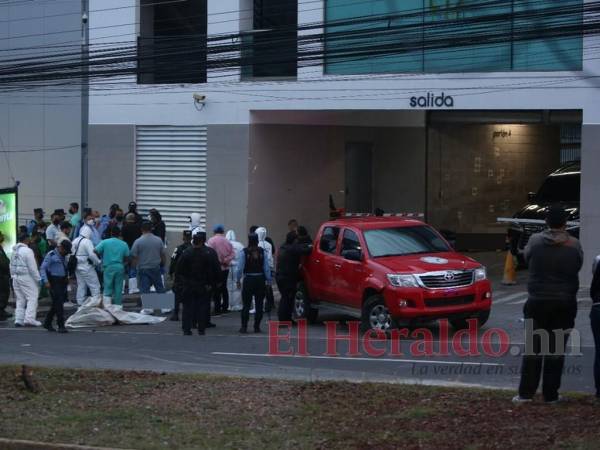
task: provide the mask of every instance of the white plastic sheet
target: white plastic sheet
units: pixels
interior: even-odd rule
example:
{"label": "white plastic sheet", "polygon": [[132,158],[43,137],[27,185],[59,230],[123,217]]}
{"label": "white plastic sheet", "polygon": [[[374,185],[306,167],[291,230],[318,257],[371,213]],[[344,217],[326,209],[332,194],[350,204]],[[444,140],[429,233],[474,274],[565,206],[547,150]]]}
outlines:
{"label": "white plastic sheet", "polygon": [[96,298],[87,298],[75,313],[66,322],[66,326],[72,328],[96,327],[112,325],[116,323],[125,324],[156,324],[165,320],[165,317],[159,317],[124,311],[121,305],[114,305],[110,303],[110,298],[103,299],[100,297]]}

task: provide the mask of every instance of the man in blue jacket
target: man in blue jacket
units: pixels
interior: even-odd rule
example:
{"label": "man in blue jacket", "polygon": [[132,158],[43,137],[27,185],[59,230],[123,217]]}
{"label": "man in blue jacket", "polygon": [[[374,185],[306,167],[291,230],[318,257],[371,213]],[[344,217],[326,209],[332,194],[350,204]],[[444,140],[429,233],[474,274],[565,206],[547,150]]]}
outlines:
{"label": "man in blue jacket", "polygon": [[56,249],[49,252],[44,259],[40,269],[41,281],[50,292],[52,301],[52,305],[43,323],[44,328],[52,332],[57,331],[51,326],[55,315],[59,333],[66,333],[63,305],[67,300],[68,273],[66,257],[71,251],[71,242],[68,240],[62,240]]}

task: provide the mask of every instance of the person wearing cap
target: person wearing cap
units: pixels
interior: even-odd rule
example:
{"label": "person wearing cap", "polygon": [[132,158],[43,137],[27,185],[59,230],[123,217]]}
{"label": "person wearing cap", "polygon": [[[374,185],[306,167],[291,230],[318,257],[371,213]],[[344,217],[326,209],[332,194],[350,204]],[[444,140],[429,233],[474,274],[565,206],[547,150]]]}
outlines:
{"label": "person wearing cap", "polygon": [[12,279],[13,288],[16,300],[15,321],[15,326],[19,327],[24,326],[32,326],[36,327],[41,326],[41,322],[36,320],[39,291],[39,287],[41,280],[40,275],[33,251],[28,246],[29,238],[26,233],[21,233],[18,237],[18,242],[13,248],[10,263],[10,271]]}
{"label": "person wearing cap", "polygon": [[49,252],[44,259],[40,269],[41,278],[43,284],[50,292],[52,304],[43,323],[43,327],[52,332],[57,331],[53,328],[52,323],[55,315],[59,333],[66,333],[64,314],[64,304],[67,300],[68,274],[66,257],[71,251],[71,242],[67,239],[60,242],[57,248]]}
{"label": "person wearing cap", "polygon": [[143,221],[141,215],[138,213],[137,208],[137,203],[133,201],[129,203],[128,208],[128,214],[133,214],[135,218],[135,222],[141,226],[141,225]]}
{"label": "person wearing cap", "polygon": [[179,321],[179,306],[183,300],[183,281],[181,277],[177,277],[176,270],[177,264],[184,252],[192,247],[191,241],[192,239],[192,231],[188,230],[183,230],[183,243],[176,248],[172,254],[169,269],[169,275],[172,281],[172,289],[175,295],[174,302],[174,307],[171,315],[170,320],[175,321]]}
{"label": "person wearing cap", "polygon": [[34,230],[38,225],[39,224],[43,222],[44,214],[44,212],[42,208],[37,208],[33,210],[34,214],[34,219],[33,219],[28,223],[27,228],[27,232],[30,236],[32,234]]}
{"label": "person wearing cap", "polygon": [[525,351],[523,357],[518,395],[513,398],[514,403],[530,402],[534,397],[543,372],[542,390],[545,403],[555,403],[561,400],[558,393],[560,387],[567,343],[570,331],[574,326],[577,309],[577,294],[579,287],[579,279],[578,275],[583,263],[583,251],[579,241],[566,231],[568,214],[562,206],[555,205],[548,208],[546,220],[549,229],[531,237],[524,251],[525,260],[529,267],[528,298],[524,306],[525,328]]}
{"label": "person wearing cap", "polygon": [[60,230],[61,217],[60,210],[55,210],[51,216],[51,224],[47,227],[46,232],[46,239],[51,249],[56,248],[58,242],[58,237]]}
{"label": "person wearing cap", "polygon": [[5,311],[7,306],[10,294],[10,261],[5,252],[3,245],[5,240],[4,235],[0,231],[0,321],[6,320],[13,316]]}
{"label": "person wearing cap", "polygon": [[164,287],[161,275],[161,267],[165,262],[165,255],[163,241],[152,233],[152,224],[148,221],[144,221],[141,226],[142,236],[135,241],[131,249],[131,255],[133,259],[133,264],[136,266],[139,289],[142,294],[150,292],[152,285],[155,289],[159,293],[164,293]]}
{"label": "person wearing cap", "polygon": [[122,294],[125,271],[125,267],[128,262],[130,252],[128,245],[121,239],[121,231],[117,226],[109,228],[110,238],[104,240],[95,248],[95,252],[102,257],[103,275],[104,281],[103,285],[104,303],[122,306]]}
{"label": "person wearing cap", "polygon": [[247,333],[247,327],[249,320],[249,312],[253,299],[255,304],[254,330],[256,334],[261,332],[260,326],[263,314],[263,304],[265,296],[266,285],[271,283],[271,271],[265,250],[259,246],[259,236],[255,233],[251,233],[248,237],[248,246],[243,249],[239,264],[237,271],[237,284],[239,288],[243,276],[242,297],[243,307],[241,315],[241,327],[239,332],[243,334]]}
{"label": "person wearing cap", "polygon": [[210,319],[210,302],[213,291],[219,282],[220,272],[220,267],[216,251],[205,245],[206,239],[206,233],[199,228],[192,232],[192,248],[188,248],[182,255],[176,266],[175,275],[183,281],[183,300],[182,327],[184,335],[191,335],[193,324],[197,325],[199,334],[204,335]]}
{"label": "person wearing cap", "polygon": [[213,249],[217,253],[221,269],[219,284],[213,296],[215,314],[225,313],[229,312],[229,297],[227,287],[227,280],[231,263],[235,258],[235,252],[231,243],[224,235],[224,225],[218,224],[213,227],[214,236],[208,240],[207,245]]}

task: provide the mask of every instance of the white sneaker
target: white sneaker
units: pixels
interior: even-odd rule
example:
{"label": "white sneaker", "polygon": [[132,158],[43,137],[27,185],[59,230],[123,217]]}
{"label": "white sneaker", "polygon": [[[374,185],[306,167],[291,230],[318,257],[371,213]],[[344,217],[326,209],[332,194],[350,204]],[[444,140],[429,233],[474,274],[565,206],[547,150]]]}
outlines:
{"label": "white sneaker", "polygon": [[256,312],[256,310],[255,309],[251,309],[249,312],[249,314],[255,314]]}
{"label": "white sneaker", "polygon": [[532,402],[532,399],[523,398],[518,395],[512,398],[512,402],[515,404],[529,403]]}
{"label": "white sneaker", "polygon": [[43,324],[39,321],[35,320],[31,321],[26,321],[22,324],[26,327],[39,327]]}
{"label": "white sneaker", "polygon": [[64,308],[74,308],[78,306],[74,303],[70,301],[68,301],[63,304]]}

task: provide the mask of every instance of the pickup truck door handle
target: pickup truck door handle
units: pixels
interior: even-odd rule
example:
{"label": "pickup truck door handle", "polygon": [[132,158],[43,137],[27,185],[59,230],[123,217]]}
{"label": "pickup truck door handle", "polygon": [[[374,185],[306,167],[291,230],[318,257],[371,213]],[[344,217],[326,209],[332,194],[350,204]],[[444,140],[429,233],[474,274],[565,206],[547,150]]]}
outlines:
{"label": "pickup truck door handle", "polygon": [[337,269],[339,269],[343,266],[340,264],[334,264],[334,267]]}
{"label": "pickup truck door handle", "polygon": [[319,259],[315,259],[314,262],[316,263],[320,263],[320,260]]}

